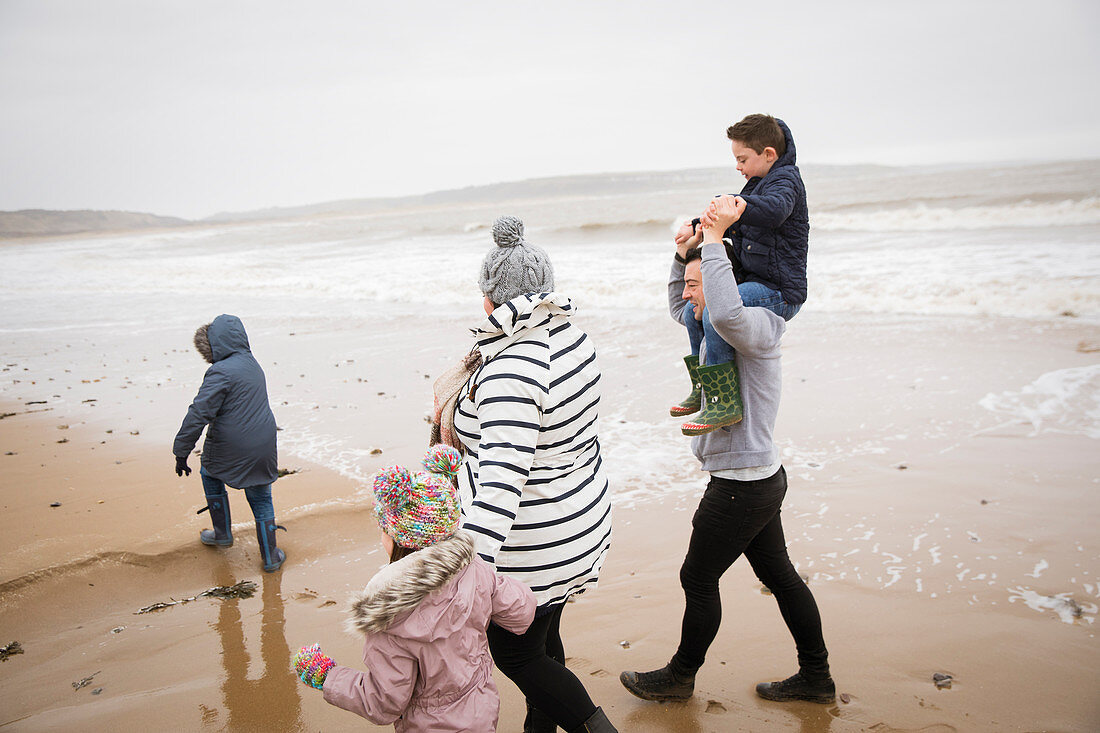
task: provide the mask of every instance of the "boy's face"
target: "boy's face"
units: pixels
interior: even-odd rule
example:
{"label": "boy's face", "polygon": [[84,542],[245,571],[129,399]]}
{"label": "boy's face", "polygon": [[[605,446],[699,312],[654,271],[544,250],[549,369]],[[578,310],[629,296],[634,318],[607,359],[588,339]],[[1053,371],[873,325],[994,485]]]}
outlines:
{"label": "boy's face", "polygon": [[734,139],[732,143],[732,151],[737,163],[737,169],[748,179],[756,177],[762,177],[768,173],[778,157],[774,148],[767,147],[760,153]]}
{"label": "boy's face", "polygon": [[705,305],[701,274],[701,260],[697,259],[688,263],[685,268],[684,281],[685,284],[681,298],[688,301],[697,308],[696,312],[701,314]]}

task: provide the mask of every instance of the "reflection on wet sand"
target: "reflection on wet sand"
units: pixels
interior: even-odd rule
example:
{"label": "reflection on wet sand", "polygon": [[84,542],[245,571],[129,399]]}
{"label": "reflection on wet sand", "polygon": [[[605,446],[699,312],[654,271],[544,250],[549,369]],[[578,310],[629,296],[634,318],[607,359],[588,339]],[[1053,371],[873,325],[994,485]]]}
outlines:
{"label": "reflection on wet sand", "polygon": [[[269,730],[294,731],[304,729],[297,679],[290,668],[291,655],[284,634],[284,607],[281,592],[281,573],[264,574],[262,579],[261,644],[262,674],[257,677],[258,669],[252,669],[254,679],[249,679],[250,658],[247,650],[238,600],[226,600],[219,605],[218,619],[215,625],[222,647],[221,659],[225,674],[222,686],[223,704],[229,717],[224,728],[231,731],[248,731]],[[215,569],[215,585],[228,585],[234,583],[228,564],[221,562]],[[205,712],[204,722],[212,716]]]}

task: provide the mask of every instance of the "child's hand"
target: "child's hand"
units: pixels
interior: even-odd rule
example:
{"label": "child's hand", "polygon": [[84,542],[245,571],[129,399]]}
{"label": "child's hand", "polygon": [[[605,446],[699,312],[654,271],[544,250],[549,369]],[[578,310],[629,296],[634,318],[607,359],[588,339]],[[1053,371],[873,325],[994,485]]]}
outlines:
{"label": "child's hand", "polygon": [[695,229],[690,219],[684,223],[679,229],[676,234],[674,240],[678,248],[684,245],[693,246],[691,240],[696,239],[698,235],[696,234]]}
{"label": "child's hand", "polygon": [[300,648],[293,658],[294,666],[297,675],[303,682],[317,689],[321,689],[328,672],[336,664],[333,660],[322,653],[317,643],[307,647]]}
{"label": "child's hand", "polygon": [[726,229],[740,219],[747,205],[743,198],[736,196],[722,196],[716,198],[711,202],[701,218],[701,223],[704,229],[704,240],[708,242],[715,242],[720,241]]}

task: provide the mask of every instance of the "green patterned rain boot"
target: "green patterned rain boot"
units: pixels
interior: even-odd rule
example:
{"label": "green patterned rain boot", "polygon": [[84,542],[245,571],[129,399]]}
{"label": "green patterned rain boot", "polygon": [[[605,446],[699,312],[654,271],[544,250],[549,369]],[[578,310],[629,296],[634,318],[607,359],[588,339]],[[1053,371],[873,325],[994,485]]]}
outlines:
{"label": "green patterned rain boot", "polygon": [[703,366],[698,369],[699,380],[705,398],[703,410],[694,421],[684,423],[681,427],[683,434],[691,436],[704,434],[738,422],[743,418],[743,406],[735,361],[710,366]]}
{"label": "green patterned rain boot", "polygon": [[684,359],[692,385],[692,393],[683,401],[669,409],[670,415],[674,417],[681,417],[698,412],[701,408],[701,390],[698,376],[699,366],[698,355],[685,356]]}

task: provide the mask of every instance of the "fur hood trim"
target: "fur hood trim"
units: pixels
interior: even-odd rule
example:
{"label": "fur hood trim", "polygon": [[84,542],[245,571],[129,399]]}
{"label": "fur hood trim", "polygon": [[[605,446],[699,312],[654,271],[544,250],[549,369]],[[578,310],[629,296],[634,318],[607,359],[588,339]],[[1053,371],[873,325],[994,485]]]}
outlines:
{"label": "fur hood trim", "polygon": [[398,616],[415,608],[429,595],[443,587],[469,565],[474,556],[473,538],[468,532],[460,530],[453,537],[418,551],[386,566],[376,574],[362,591],[352,596],[346,628],[350,632],[373,633],[388,630]]}
{"label": "fur hood trim", "polygon": [[196,349],[206,362],[213,364],[214,360],[213,353],[209,342],[208,331],[211,324],[208,323],[199,327],[194,334],[194,345]]}

